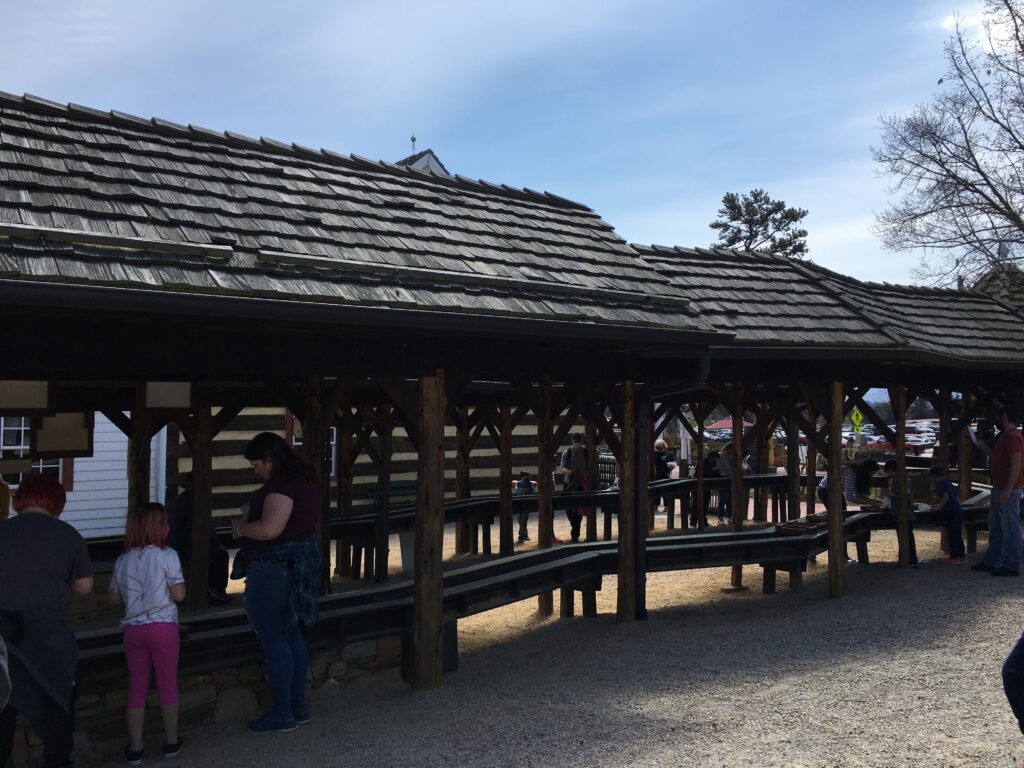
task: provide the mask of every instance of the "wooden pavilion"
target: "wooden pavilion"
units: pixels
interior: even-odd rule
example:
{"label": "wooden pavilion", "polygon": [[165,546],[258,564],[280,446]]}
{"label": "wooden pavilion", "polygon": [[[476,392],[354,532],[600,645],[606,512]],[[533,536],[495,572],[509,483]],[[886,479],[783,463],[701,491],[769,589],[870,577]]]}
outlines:
{"label": "wooden pavilion", "polygon": [[[1019,310],[982,293],[861,282],[803,260],[720,250],[636,246],[644,260],[670,280],[714,327],[734,335],[724,347],[711,346],[711,367],[704,387],[670,398],[661,407],[671,412],[687,405],[699,424],[714,405],[724,405],[733,415],[733,434],[743,434],[743,441],[733,440],[733,465],[738,468],[745,451],[755,444],[766,451],[764,437],[780,426],[787,434],[790,516],[797,516],[800,482],[796,442],[801,431],[808,440],[806,502],[809,512],[815,508],[815,452],[825,455],[829,473],[831,530],[840,530],[839,473],[842,419],[856,406],[895,447],[901,481],[905,476],[905,411],[917,396],[930,401],[941,415],[937,461],[949,469],[951,447],[958,442],[961,456],[970,454],[966,426],[992,402],[1019,401],[1024,360],[1024,317]],[[897,421],[894,429],[882,420],[864,397],[871,388],[887,388]],[[830,539],[830,579],[833,596],[842,592],[843,540],[836,534]],[[907,509],[898,510],[901,565],[907,565]],[[959,462],[962,497],[970,496],[971,463]],[[744,432],[740,420],[745,412],[756,415],[756,424]],[[733,473],[734,499],[742,493],[740,473]],[[703,433],[693,430],[699,451],[703,451]],[[741,585],[738,569],[733,575],[733,586]],[[741,512],[737,508],[734,523],[739,526]]]}
{"label": "wooden pavilion", "polygon": [[[575,422],[586,421],[589,444],[604,440],[621,464],[618,545],[618,618],[644,617],[649,459],[653,435],[686,404],[698,415],[715,403],[728,404],[740,436],[744,412],[758,420],[734,446],[735,456],[777,422],[829,456],[832,494],[839,494],[838,432],[844,411],[856,404],[877,421],[862,396],[870,386],[890,386],[897,404],[913,392],[936,398],[950,422],[954,391],[964,393],[965,417],[989,400],[1008,398],[1024,361],[1024,325],[1018,312],[982,296],[862,284],[808,264],[747,254],[630,247],[590,208],[554,195],[421,171],[332,152],[40,99],[0,94],[0,303],[6,355],[0,381],[48,381],[52,410],[61,413],[104,411],[130,436],[131,501],[139,501],[148,486],[147,440],[162,424],[175,423],[190,446],[195,492],[191,580],[202,582],[212,489],[213,439],[245,406],[285,405],[303,421],[303,451],[321,467],[331,426],[338,428],[338,517],[345,517],[346,467],[376,431],[383,498],[388,497],[387,435],[400,424],[418,451],[412,678],[419,688],[440,684],[444,424],[459,427],[456,482],[466,491],[471,442],[487,430],[502,452],[499,553],[512,552],[511,432],[528,411],[537,415],[540,546],[551,546],[553,455]],[[388,503],[378,504],[374,546],[378,576],[386,576]],[[833,595],[841,593],[841,558],[831,557]],[[832,555],[844,545],[837,511],[831,532]],[[188,385],[171,400],[156,397],[168,382]],[[322,544],[331,549],[331,528],[324,520]],[[734,499],[744,492],[739,474],[733,477]],[[203,607],[205,593],[193,590],[193,607]],[[552,611],[552,596],[541,595],[541,611]],[[343,560],[352,542],[337,542]]]}

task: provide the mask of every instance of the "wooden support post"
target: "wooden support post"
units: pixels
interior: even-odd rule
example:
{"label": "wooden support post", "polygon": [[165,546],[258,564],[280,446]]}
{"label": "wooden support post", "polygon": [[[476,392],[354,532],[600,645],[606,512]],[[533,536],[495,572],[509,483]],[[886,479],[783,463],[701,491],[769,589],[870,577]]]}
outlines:
{"label": "wooden support post", "polygon": [[697,528],[702,532],[705,528],[707,511],[706,507],[705,486],[704,463],[706,446],[705,441],[705,422],[707,414],[703,404],[699,402],[693,410],[697,422],[696,497],[694,501],[697,517]]}
{"label": "wooden support post", "polygon": [[803,574],[802,565],[798,565],[789,569],[789,587],[790,591],[797,592],[801,590],[802,586],[802,580]]}
{"label": "wooden support post", "polygon": [[[655,438],[654,433],[654,424],[653,403],[649,403],[646,409],[646,413],[642,413],[640,417],[644,423],[640,425],[649,437],[647,444],[641,443],[640,447],[643,453],[643,465],[653,470],[653,455],[654,451],[653,442]],[[643,504],[642,508],[645,512],[647,532],[653,531],[655,527],[655,513],[657,505],[657,500],[647,494],[642,498]],[[648,481],[652,478],[649,470],[647,477]]]}
{"label": "wooden support post", "polygon": [[[637,510],[642,509],[641,505],[645,500],[650,501],[649,485],[653,472],[653,437],[649,428],[653,422],[644,416],[651,413],[654,404],[646,397],[636,397],[637,449],[635,453],[637,464],[635,489]],[[635,533],[633,539],[634,587],[635,591],[634,606],[635,619],[642,620],[647,618],[646,599],[646,547],[649,530],[643,517],[637,516],[635,523]]]}
{"label": "wooden support post", "polygon": [[128,476],[128,510],[134,510],[150,500],[150,468],[151,458],[150,415],[145,406],[145,385],[139,385],[136,389],[135,403],[132,415],[127,454]]}
{"label": "wooden support post", "polygon": [[[733,386],[731,478],[732,529],[737,532],[741,531],[747,515],[748,501],[742,478],[743,444],[743,421],[745,398],[745,390],[743,382],[736,382]],[[730,586],[734,590],[743,588],[742,573],[742,565],[732,566]]]}
{"label": "wooden support post", "polygon": [[763,581],[762,590],[763,594],[774,594],[776,591],[776,567],[773,565],[763,565]]}
{"label": "wooden support post", "polygon": [[[815,508],[817,499],[816,495],[818,482],[817,475],[817,450],[811,435],[806,435],[807,448],[806,457],[806,494],[805,503],[807,516],[815,515]],[[817,431],[818,425],[818,416],[814,406],[808,399],[807,406],[807,419],[811,428]]]}
{"label": "wooden support post", "polygon": [[[353,414],[350,406],[346,403],[342,409],[342,415],[338,431],[336,469],[338,518],[345,519],[352,517],[353,457]],[[336,543],[336,573],[341,576],[351,576],[358,577],[358,572],[353,573],[352,542],[348,537],[339,537]]]}
{"label": "wooden support post", "polygon": [[939,463],[948,477],[950,470],[951,442],[951,405],[952,393],[950,387],[943,387],[941,391],[939,414],[940,418],[939,441]]}
{"label": "wooden support post", "polygon": [[[770,452],[769,448],[772,442],[772,434],[768,429],[768,424],[762,431],[756,445],[758,449],[758,472],[763,474],[769,472],[769,456]],[[757,519],[763,521],[768,519],[768,508],[769,496],[772,492],[766,488],[762,488],[759,496],[758,515]],[[779,522],[777,515],[773,514],[776,523]]]}
{"label": "wooden support post", "polygon": [[[456,427],[455,484],[455,499],[470,499],[469,440],[470,434],[468,408],[460,407],[454,410],[454,419]],[[475,539],[478,526],[467,521],[459,521],[455,527],[455,549],[457,554],[465,554],[477,549]],[[469,541],[472,536],[474,541]]]}
{"label": "wooden support post", "polygon": [[634,381],[626,380],[622,387],[622,404],[623,422],[621,426],[621,437],[620,506],[618,520],[618,561],[617,620],[621,622],[636,620],[636,576],[635,547],[637,505],[636,483],[637,477],[637,426],[636,387]]}
{"label": "wooden support post", "polygon": [[190,538],[190,561],[187,585],[187,606],[193,610],[201,610],[207,608],[209,568],[210,527],[212,507],[212,452],[213,432],[211,408],[205,405],[196,409],[192,425],[192,471],[193,497]]}
{"label": "wooden support post", "polygon": [[[832,381],[831,388],[828,446],[828,546],[829,568],[829,589],[831,597],[841,597],[843,590],[843,575],[846,557],[846,546],[843,528],[843,505],[842,460],[842,434],[844,390],[842,381]],[[808,491],[813,493],[814,489],[809,485]]]}
{"label": "wooden support post", "polygon": [[[550,548],[553,543],[553,494],[554,490],[552,453],[556,449],[551,444],[553,437],[553,397],[551,378],[545,376],[541,386],[540,412],[538,418],[538,549]],[[542,616],[550,616],[553,612],[553,592],[545,592],[538,595],[538,613]]]}
{"label": "wooden support post", "polygon": [[969,427],[969,414],[973,412],[975,399],[972,393],[964,391],[961,395],[961,416],[959,424],[958,475],[959,492],[961,501],[968,499],[973,493],[972,487],[973,479],[973,445],[968,431]]}
{"label": "wooden support post", "polygon": [[892,491],[894,495],[897,535],[899,546],[898,566],[902,568],[910,565],[909,542],[909,510],[907,504],[906,452],[905,425],[907,402],[906,386],[900,385],[890,390],[890,399],[896,422],[896,450],[897,471]]}
{"label": "wooden support post", "polygon": [[564,587],[560,589],[560,618],[569,618],[573,617],[575,608],[574,604],[575,600],[574,590],[570,587]]}
{"label": "wooden support post", "polygon": [[592,618],[597,616],[596,590],[591,588],[583,589],[581,593],[582,597],[582,615],[587,618]]}
{"label": "wooden support post", "polygon": [[513,483],[511,446],[513,427],[512,410],[510,405],[506,404],[500,407],[500,434],[499,447],[500,463],[499,554],[503,556],[514,554],[513,517],[513,494],[512,487]]}
{"label": "wooden support post", "polygon": [[304,412],[302,416],[302,442],[300,453],[303,459],[313,468],[322,496],[321,502],[322,506],[316,529],[316,539],[321,552],[324,566],[321,570],[319,587],[321,594],[331,593],[330,575],[331,547],[329,509],[329,481],[324,474],[329,474],[329,470],[325,470],[326,446],[331,420],[327,416],[328,409],[336,406],[325,403],[323,379],[319,376],[310,376],[305,385]]}
{"label": "wooden support post", "polygon": [[442,588],[442,560],[444,525],[444,424],[445,402],[444,371],[438,368],[433,374],[419,378],[418,450],[417,471],[417,512],[416,517],[413,622],[413,686],[420,691],[441,686],[442,664],[442,627],[443,611]]}
{"label": "wooden support post", "polygon": [[378,410],[378,461],[377,504],[374,528],[374,578],[376,582],[385,582],[388,576],[390,528],[391,469],[393,450],[393,424],[389,407],[385,406]]}
{"label": "wooden support post", "polygon": [[786,418],[786,443],[787,457],[786,461],[787,481],[787,495],[788,507],[786,520],[797,520],[800,516],[800,485],[799,440],[799,430],[794,419]]}
{"label": "wooden support post", "polygon": [[[951,388],[947,386],[941,389],[939,399],[939,425],[938,464],[942,467],[946,477],[950,477],[951,433]],[[949,532],[946,526],[942,526],[940,533],[940,550],[949,553]]]}
{"label": "wooden support post", "polygon": [[[588,461],[588,487],[593,491],[597,491],[600,478],[600,471],[598,457],[598,439],[596,426],[591,418],[587,418],[585,435]],[[597,520],[597,508],[593,507],[586,519],[586,541],[590,542],[597,541],[598,537]]]}
{"label": "wooden support post", "polygon": [[[180,485],[179,456],[180,430],[174,422],[167,424],[166,443],[166,457],[165,464],[166,486],[163,490],[164,505],[170,512],[178,499]],[[159,499],[161,489],[157,490]]]}

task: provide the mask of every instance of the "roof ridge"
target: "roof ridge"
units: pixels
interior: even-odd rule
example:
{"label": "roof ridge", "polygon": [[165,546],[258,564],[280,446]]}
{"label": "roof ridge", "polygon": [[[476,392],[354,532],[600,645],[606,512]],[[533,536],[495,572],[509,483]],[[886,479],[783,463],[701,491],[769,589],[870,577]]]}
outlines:
{"label": "roof ridge", "polygon": [[787,264],[788,258],[759,252],[696,246],[689,247],[679,246],[666,246],[655,244],[648,245],[635,243],[629,243],[628,245],[642,255],[646,253],[650,255],[666,256],[675,253],[704,258],[708,255],[738,259],[760,263],[768,262],[778,264]]}
{"label": "roof ridge", "polygon": [[230,146],[240,146],[256,150],[282,152],[304,158],[312,158],[337,164],[346,163],[371,167],[375,170],[422,180],[425,175],[430,181],[492,194],[500,194],[563,208],[569,208],[595,214],[589,206],[551,193],[490,183],[457,175],[447,176],[432,173],[428,174],[383,160],[375,161],[352,154],[348,156],[323,148],[319,150],[294,143],[289,144],[265,137],[255,138],[231,131],[218,131],[193,124],[183,125],[157,117],[145,118],[114,110],[107,112],[73,103],[63,104],[28,93],[21,96],[0,90],[0,106],[7,104],[39,111],[84,117],[94,120],[103,120],[113,125],[124,124],[169,135],[201,137],[205,140],[218,141]]}
{"label": "roof ridge", "polygon": [[[870,326],[875,328],[883,335],[892,339],[901,346],[910,346],[909,341],[900,334],[890,329],[887,325],[878,323],[856,303],[852,301],[846,296],[827,282],[821,285],[826,291],[852,311]],[[812,277],[815,270],[802,260],[789,258],[794,268]],[[831,271],[814,264],[815,268],[830,272]],[[862,284],[855,279],[851,279],[855,282]]]}

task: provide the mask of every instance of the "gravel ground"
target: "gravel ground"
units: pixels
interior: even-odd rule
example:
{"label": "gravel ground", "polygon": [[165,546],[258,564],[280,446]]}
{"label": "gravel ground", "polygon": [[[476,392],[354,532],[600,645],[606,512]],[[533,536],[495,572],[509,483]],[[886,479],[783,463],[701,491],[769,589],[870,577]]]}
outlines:
{"label": "gravel ground", "polygon": [[[895,569],[895,534],[881,531],[870,544],[873,565],[850,564],[846,569],[846,595],[837,601],[827,597],[827,558],[810,564],[801,593],[791,593],[781,573],[777,595],[760,594],[760,568],[744,569],[750,591],[726,594],[727,568],[649,576],[649,621],[617,625],[614,620],[615,580],[606,580],[597,619],[539,619],[533,599],[460,622],[460,671],[446,676],[442,690],[414,694],[392,671],[363,679],[341,690],[329,685],[315,691],[311,706],[315,722],[290,735],[253,736],[237,723],[190,728],[178,765],[200,767],[301,765],[402,766],[723,766],[878,767],[899,766],[1020,766],[1024,742],[1002,694],[999,666],[1022,631],[1021,580],[996,578],[932,561],[917,570]],[[939,557],[937,532],[917,532],[922,557]]]}

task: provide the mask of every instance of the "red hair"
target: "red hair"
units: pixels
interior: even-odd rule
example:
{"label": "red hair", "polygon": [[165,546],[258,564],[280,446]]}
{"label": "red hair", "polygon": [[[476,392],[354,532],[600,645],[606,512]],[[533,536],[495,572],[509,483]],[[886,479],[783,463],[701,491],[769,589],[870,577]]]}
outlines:
{"label": "red hair", "polygon": [[125,552],[137,547],[142,548],[152,545],[164,548],[167,535],[167,513],[165,507],[158,503],[146,503],[127,514],[125,537]]}
{"label": "red hair", "polygon": [[45,509],[52,516],[59,515],[63,510],[66,503],[66,492],[61,483],[52,476],[39,473],[31,473],[23,476],[11,499],[13,509],[19,514],[27,508],[34,507]]}

